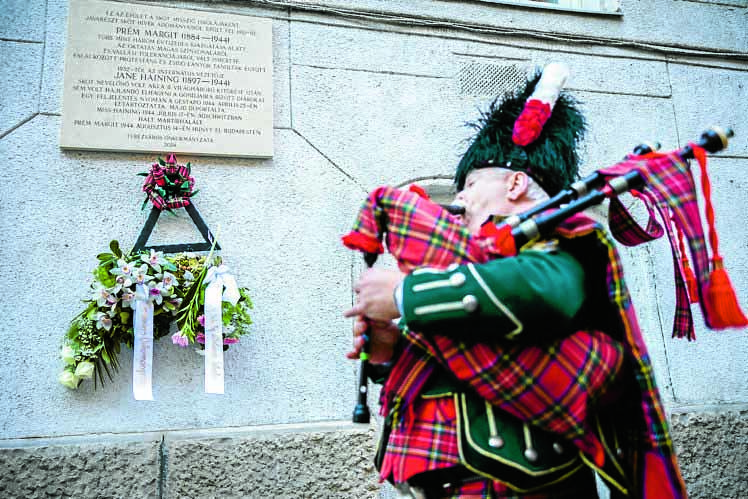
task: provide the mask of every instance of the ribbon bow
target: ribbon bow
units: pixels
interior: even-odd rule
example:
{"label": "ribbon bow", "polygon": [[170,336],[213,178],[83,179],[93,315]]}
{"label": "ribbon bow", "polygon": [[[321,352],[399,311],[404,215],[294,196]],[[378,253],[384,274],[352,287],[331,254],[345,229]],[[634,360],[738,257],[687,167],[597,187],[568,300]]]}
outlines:
{"label": "ribbon bow", "polygon": [[190,163],[183,165],[178,164],[175,155],[171,153],[164,162],[160,157],[157,163],[153,163],[149,172],[139,174],[146,177],[142,189],[146,194],[146,199],[144,203],[150,200],[154,207],[160,210],[170,210],[190,205],[190,199],[197,191],[193,192],[194,184],[194,178],[190,175],[191,171]]}
{"label": "ribbon bow", "polygon": [[209,286],[214,283],[220,286],[223,292],[222,295],[222,301],[226,301],[235,306],[240,298],[239,288],[233,275],[229,273],[229,269],[227,265],[222,264],[218,266],[213,266],[209,268],[204,282]]}

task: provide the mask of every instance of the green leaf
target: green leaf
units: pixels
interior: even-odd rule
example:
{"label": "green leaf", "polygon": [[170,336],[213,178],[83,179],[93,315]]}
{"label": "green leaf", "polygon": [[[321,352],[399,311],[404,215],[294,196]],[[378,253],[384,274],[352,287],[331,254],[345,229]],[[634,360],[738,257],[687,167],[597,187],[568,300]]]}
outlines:
{"label": "green leaf", "polygon": [[158,157],[158,163],[162,166],[166,166],[166,164],[164,160],[160,157]]}
{"label": "green leaf", "polygon": [[109,246],[113,254],[117,256],[118,258],[122,258],[122,252],[120,249],[119,244],[117,240],[112,240]]}
{"label": "green leaf", "polygon": [[97,255],[97,259],[101,261],[106,261],[110,260],[114,258],[114,255],[111,253],[101,253]]}
{"label": "green leaf", "polygon": [[102,283],[104,286],[109,287],[113,286],[116,282],[116,277],[110,273],[108,268],[103,265],[99,265],[93,272],[95,279]]}
{"label": "green leaf", "polygon": [[162,266],[168,270],[173,271],[177,271],[178,269],[173,263],[167,260],[166,261]]}
{"label": "green leaf", "polygon": [[141,172],[136,174],[138,176],[140,176],[146,177],[150,174],[146,172]]}

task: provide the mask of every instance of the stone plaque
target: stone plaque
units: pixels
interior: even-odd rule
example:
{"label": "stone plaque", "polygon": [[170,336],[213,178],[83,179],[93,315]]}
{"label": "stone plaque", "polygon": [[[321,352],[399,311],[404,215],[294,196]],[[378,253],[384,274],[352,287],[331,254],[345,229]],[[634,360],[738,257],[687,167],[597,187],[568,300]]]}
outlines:
{"label": "stone plaque", "polygon": [[63,108],[60,144],[61,148],[185,153],[222,156],[269,157],[273,154],[272,44],[272,20],[237,15],[96,0],[70,0],[65,67]]}

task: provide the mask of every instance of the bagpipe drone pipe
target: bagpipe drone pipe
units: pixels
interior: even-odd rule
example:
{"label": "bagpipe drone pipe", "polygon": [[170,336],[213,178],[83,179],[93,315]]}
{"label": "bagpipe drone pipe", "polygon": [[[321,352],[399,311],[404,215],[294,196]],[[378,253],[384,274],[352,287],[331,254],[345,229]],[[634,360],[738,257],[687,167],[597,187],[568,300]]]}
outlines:
{"label": "bagpipe drone pipe", "polygon": [[[590,207],[609,199],[609,229],[614,238],[624,245],[631,246],[650,241],[667,233],[673,252],[676,287],[676,318],[673,336],[695,338],[689,303],[700,303],[707,327],[714,329],[747,326],[748,321],[740,309],[726,273],[719,253],[709,181],[706,169],[706,153],[718,152],[726,147],[733,131],[714,127],[704,132],[698,140],[679,150],[664,153],[654,151],[655,147],[642,145],[618,164],[599,170],[543,203],[522,214],[509,217],[497,225],[489,222],[482,227],[480,234],[471,234],[457,217],[460,207],[434,204],[419,187],[408,190],[382,186],[371,192],[364,202],[352,231],[342,238],[345,246],[363,252],[369,267],[384,250],[383,241],[403,272],[426,266],[443,269],[452,264],[483,263],[491,259],[514,256],[526,244],[553,233],[560,224]],[[641,228],[617,197],[627,191],[644,202],[651,216],[646,228]],[[696,158],[701,170],[700,178],[708,226],[709,256],[698,208],[695,183],[687,161]],[[359,402],[354,413],[354,422],[367,422],[369,417],[366,401],[366,352],[364,348],[359,383]],[[693,270],[685,253],[684,239],[688,242]],[[665,229],[657,222],[655,212],[659,213]]]}

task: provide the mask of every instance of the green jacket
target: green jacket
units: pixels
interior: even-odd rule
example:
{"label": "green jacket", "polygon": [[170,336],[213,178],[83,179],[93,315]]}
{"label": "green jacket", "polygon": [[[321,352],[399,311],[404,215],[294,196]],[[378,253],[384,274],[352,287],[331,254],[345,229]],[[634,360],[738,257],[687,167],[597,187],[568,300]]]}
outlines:
{"label": "green jacket", "polygon": [[577,316],[585,300],[585,274],[581,264],[571,253],[560,248],[555,240],[530,247],[515,257],[499,259],[482,264],[454,265],[444,271],[427,268],[417,269],[405,278],[396,298],[402,315],[402,323],[413,331],[437,332],[449,335],[461,334],[482,335],[531,342],[551,337],[558,337],[573,332]]}

